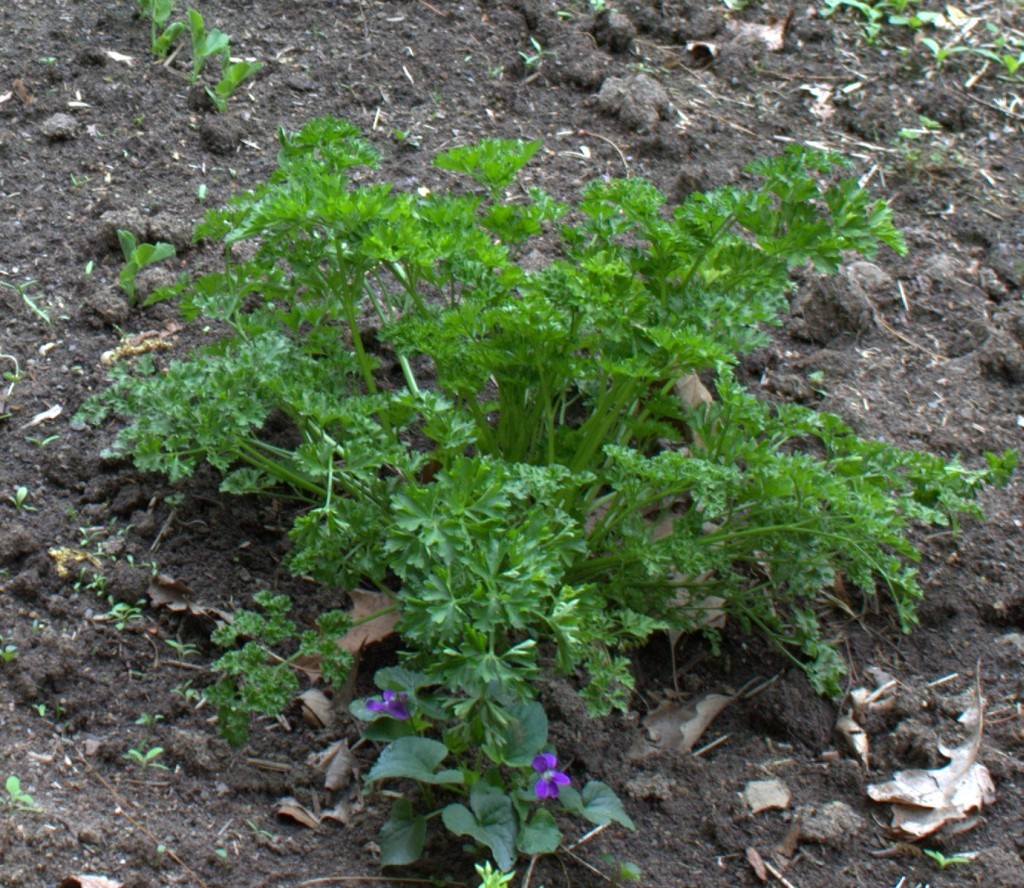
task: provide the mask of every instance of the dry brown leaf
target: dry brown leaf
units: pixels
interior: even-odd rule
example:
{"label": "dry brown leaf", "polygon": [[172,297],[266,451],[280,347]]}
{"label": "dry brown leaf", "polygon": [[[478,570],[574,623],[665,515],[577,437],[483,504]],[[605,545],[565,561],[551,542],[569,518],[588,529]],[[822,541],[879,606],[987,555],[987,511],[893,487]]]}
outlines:
{"label": "dry brown leaf", "polygon": [[752,814],[771,809],[779,809],[783,810],[789,807],[791,799],[791,794],[789,789],[780,779],[749,781],[745,786],[741,796],[748,806]]}
{"label": "dry brown leaf", "polygon": [[307,759],[307,764],[325,772],[325,789],[329,791],[337,791],[345,788],[360,776],[357,760],[345,740],[340,740],[333,743],[321,752],[310,754]]}
{"label": "dry brown leaf", "polygon": [[[381,641],[393,634],[399,617],[398,609],[393,609],[353,628],[338,640],[338,645],[354,654],[367,645]],[[353,601],[353,607],[349,614],[350,618],[355,622],[366,619],[374,614],[394,607],[396,600],[389,594],[356,589],[348,592]]]}
{"label": "dry brown leaf", "polygon": [[58,884],[58,888],[121,888],[123,883],[104,877],[95,875],[83,875],[85,874],[63,878]]}
{"label": "dry brown leaf", "polygon": [[664,701],[644,719],[643,723],[647,733],[647,742],[634,752],[641,757],[644,753],[643,746],[649,750],[657,750],[684,753],[690,752],[718,714],[737,697],[713,693],[707,693],[684,704],[668,700]]}
{"label": "dry brown leaf", "polygon": [[325,810],[322,814],[321,821],[332,820],[344,825],[348,823],[352,817],[363,810],[363,804],[358,798],[351,800],[346,800],[338,802],[333,808]]}
{"label": "dry brown leaf", "polygon": [[675,393],[685,407],[690,408],[695,408],[705,404],[713,403],[713,396],[702,383],[698,375],[693,372],[677,379],[674,386]]}
{"label": "dry brown leaf", "polygon": [[792,10],[784,18],[770,17],[765,24],[730,20],[727,27],[732,32],[734,41],[744,43],[760,43],[772,52],[780,52],[784,49],[785,34],[792,16]]}
{"label": "dry brown leaf", "polygon": [[915,769],[897,772],[888,783],[868,785],[867,792],[872,801],[892,803],[892,829],[898,837],[916,841],[933,833],[948,823],[965,819],[968,813],[993,803],[995,799],[994,785],[988,769],[977,760],[984,730],[980,678],[971,704],[958,720],[968,728],[968,735],[958,747],[948,748],[939,742],[938,749],[951,762],[943,768],[928,770]]}
{"label": "dry brown leaf", "polygon": [[28,422],[21,426],[22,430],[34,427],[44,422],[57,418],[62,414],[63,410],[62,405],[53,405],[53,406],[37,414]]}
{"label": "dry brown leaf", "polygon": [[31,104],[35,99],[22,80],[18,78],[12,81],[12,87],[19,100],[25,105]]}
{"label": "dry brown leaf", "polygon": [[758,852],[756,848],[748,847],[745,853],[748,862],[758,878],[763,882],[767,882],[769,877],[762,855]]}
{"label": "dry brown leaf", "polygon": [[869,768],[869,738],[863,727],[853,718],[852,714],[841,715],[837,720],[836,725],[837,732],[865,768]]}
{"label": "dry brown leaf", "polygon": [[68,566],[71,563],[87,562],[97,569],[103,564],[93,555],[83,550],[69,547],[49,548],[48,553],[53,560],[58,574],[62,579],[66,579],[72,574]]}
{"label": "dry brown leaf", "polygon": [[279,801],[275,807],[275,814],[278,818],[290,820],[308,828],[315,829],[319,826],[320,818],[307,808],[292,797],[285,797]]}
{"label": "dry brown leaf", "polygon": [[309,689],[298,696],[302,709],[302,715],[307,724],[313,727],[327,727],[335,721],[335,715],[331,701],[323,692],[317,689]]}
{"label": "dry brown leaf", "polygon": [[166,574],[156,574],[151,579],[146,592],[153,607],[163,607],[174,613],[200,618],[219,620],[229,624],[233,621],[233,615],[226,611],[196,604],[189,600],[197,594],[190,587]]}
{"label": "dry brown leaf", "polygon": [[170,332],[160,331],[146,331],[125,338],[116,348],[103,352],[100,357],[100,363],[105,366],[109,366],[125,358],[137,356],[159,350],[165,350],[173,348],[173,344],[164,337],[170,335]]}

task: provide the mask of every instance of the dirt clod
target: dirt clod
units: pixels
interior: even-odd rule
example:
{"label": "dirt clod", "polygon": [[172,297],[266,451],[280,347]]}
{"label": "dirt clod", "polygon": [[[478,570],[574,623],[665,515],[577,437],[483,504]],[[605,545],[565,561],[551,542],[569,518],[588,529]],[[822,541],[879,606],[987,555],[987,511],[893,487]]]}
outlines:
{"label": "dirt clod", "polygon": [[619,117],[625,125],[634,130],[643,133],[652,131],[661,119],[667,119],[670,108],[669,96],[662,86],[652,77],[646,74],[638,74],[627,77],[610,77],[605,79],[597,98],[598,106],[605,112]]}
{"label": "dirt clod", "polygon": [[846,803],[834,800],[819,807],[815,806],[802,808],[798,813],[800,817],[800,840],[816,843],[840,850],[848,846],[859,837],[869,833],[869,823],[865,818],[858,814]]}

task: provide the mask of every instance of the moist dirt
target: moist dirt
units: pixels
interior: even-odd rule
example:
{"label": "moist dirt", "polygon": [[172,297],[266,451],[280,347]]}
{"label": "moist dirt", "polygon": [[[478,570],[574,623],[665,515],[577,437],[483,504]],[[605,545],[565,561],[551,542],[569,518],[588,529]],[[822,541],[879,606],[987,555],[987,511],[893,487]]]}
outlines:
{"label": "moist dirt", "polygon": [[[796,401],[840,414],[862,434],[980,464],[984,451],[1019,446],[1024,422],[1024,174],[1022,82],[1001,79],[976,56],[952,54],[940,70],[908,32],[903,53],[885,41],[868,47],[851,15],[823,19],[808,5],[619,2],[613,15],[597,16],[583,0],[345,0],[200,2],[207,24],[230,35],[233,52],[266,65],[217,115],[188,82],[188,49],[163,65],[149,55],[149,28],[130,0],[20,0],[0,4],[0,367],[0,501],[0,685],[0,777],[18,776],[36,811],[0,804],[0,885],[34,888],[89,873],[129,886],[295,886],[397,883],[476,885],[470,864],[484,855],[442,838],[431,841],[421,865],[381,876],[375,842],[388,800],[351,787],[349,820],[311,827],[275,815],[279,800],[290,796],[314,813],[334,804],[309,758],[339,740],[356,743],[358,726],[341,714],[328,726],[309,725],[298,708],[254,723],[249,745],[230,750],[195,693],[211,680],[211,619],[151,603],[151,564],[211,610],[248,606],[263,587],[292,594],[299,623],[345,601],[344,594],[293,578],[281,567],[287,522],[273,502],[222,496],[211,472],[176,487],[103,454],[118,429],[84,427],[71,419],[85,398],[106,384],[105,354],[131,336],[158,336],[169,348],[159,359],[185,354],[197,337],[168,304],[133,309],[116,285],[122,262],[115,230],[176,244],[177,257],[143,278],[144,288],[216,260],[214,248],[191,244],[191,228],[206,209],[259,182],[275,167],[276,132],[328,113],[357,123],[383,154],[382,173],[404,188],[445,186],[430,158],[439,150],[493,135],[543,140],[522,181],[568,199],[595,176],[645,175],[677,202],[694,190],[748,181],[745,164],[797,142],[845,153],[870,189],[890,201],[910,252],[846,265],[834,279],[799,273],[789,316],[768,347],[744,359],[742,380],[766,398]],[[858,687],[878,668],[899,682],[894,704],[866,724],[873,750],[866,767],[836,735],[836,719],[845,703],[817,698],[804,677],[757,640],[728,625],[718,652],[696,637],[678,643],[675,682],[668,641],[654,641],[636,657],[637,687],[630,715],[589,720],[574,696],[554,680],[542,690],[557,747],[575,779],[604,779],[621,795],[638,829],[569,832],[575,848],[521,867],[515,885],[611,886],[620,862],[633,862],[646,886],[1024,886],[1022,781],[1024,617],[1022,482],[985,494],[986,521],[923,537],[921,626],[902,636],[885,601],[838,600],[830,624]],[[997,800],[952,834],[905,846],[889,836],[888,807],[870,802],[864,788],[902,768],[941,766],[937,742],[952,743],[979,671],[987,718],[980,758],[993,774]],[[700,754],[631,757],[645,715],[665,697],[758,688],[724,710],[704,735]],[[753,813],[740,794],[751,780],[784,782],[790,797],[785,806]],[[1023,27],[1020,7],[988,2],[966,10],[1010,30]],[[393,643],[365,652],[358,681],[394,659]],[[978,854],[971,861],[940,870],[921,848]],[[125,755],[156,747],[164,769],[133,764]],[[375,753],[364,743],[353,754],[364,773]]]}

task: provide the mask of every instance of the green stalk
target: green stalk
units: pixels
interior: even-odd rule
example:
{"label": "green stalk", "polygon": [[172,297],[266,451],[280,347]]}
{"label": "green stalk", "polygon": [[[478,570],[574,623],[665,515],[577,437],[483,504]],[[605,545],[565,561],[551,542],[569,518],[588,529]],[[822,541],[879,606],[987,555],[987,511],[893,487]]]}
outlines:
{"label": "green stalk", "polygon": [[[736,213],[729,213],[722,221],[698,256],[694,261],[689,270],[682,280],[679,288],[679,292],[685,292],[696,272],[712,250],[717,244],[718,239],[737,221]],[[663,309],[667,308],[667,300],[662,305]]]}

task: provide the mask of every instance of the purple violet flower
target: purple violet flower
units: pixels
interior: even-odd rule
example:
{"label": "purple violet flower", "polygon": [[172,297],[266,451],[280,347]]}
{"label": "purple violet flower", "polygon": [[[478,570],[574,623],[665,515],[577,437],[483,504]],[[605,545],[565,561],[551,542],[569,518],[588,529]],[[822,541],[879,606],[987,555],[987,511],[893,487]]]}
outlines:
{"label": "purple violet flower", "polygon": [[564,786],[570,783],[570,777],[562,771],[556,770],[557,759],[554,753],[540,753],[532,760],[532,768],[541,775],[535,784],[534,791],[538,799],[559,798],[559,786]]}
{"label": "purple violet flower", "polygon": [[398,720],[404,720],[410,718],[410,712],[406,704],[408,697],[407,692],[396,692],[392,690],[383,690],[382,699],[368,699],[365,706],[370,711],[384,714]]}

